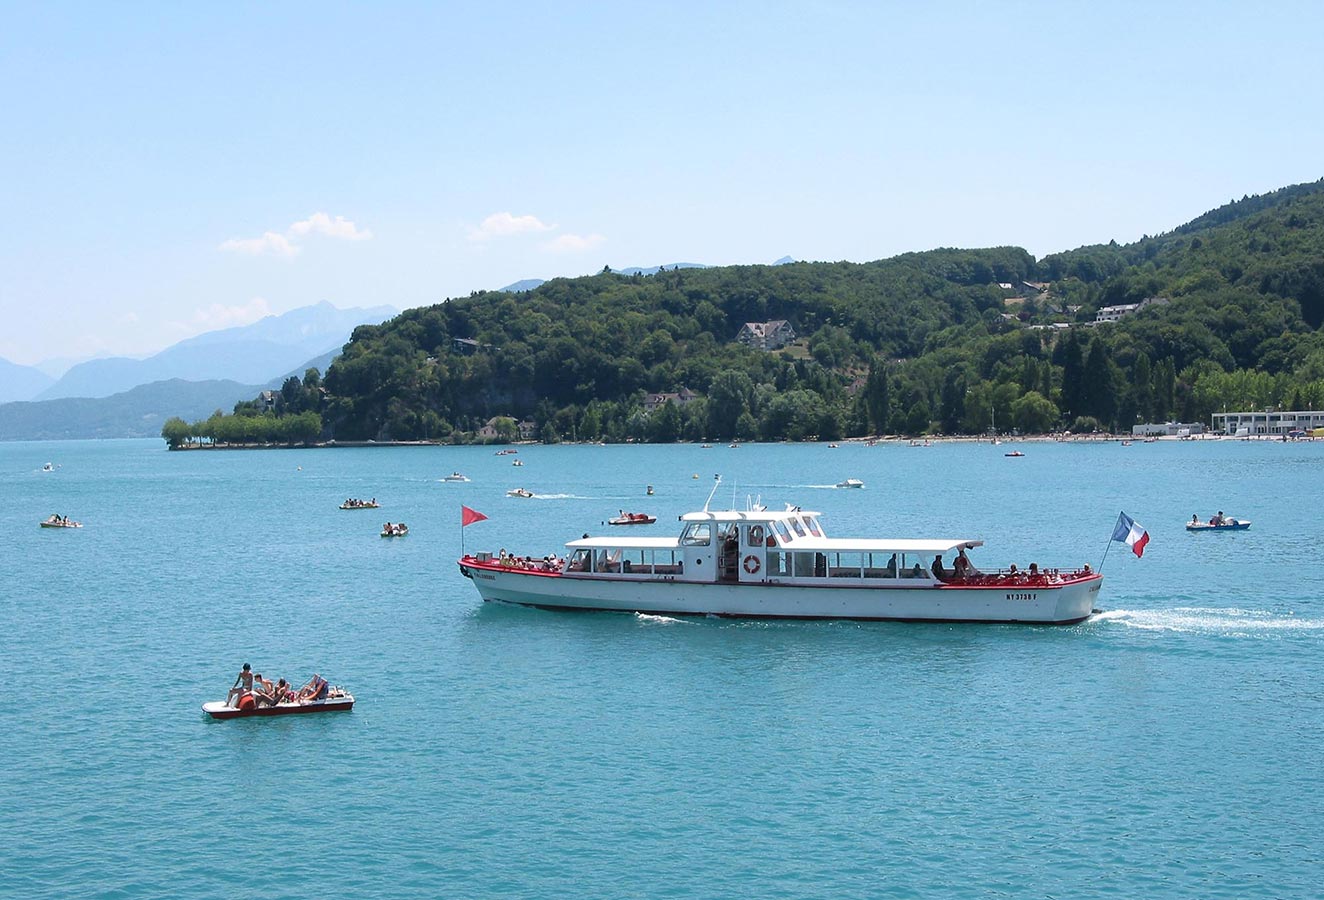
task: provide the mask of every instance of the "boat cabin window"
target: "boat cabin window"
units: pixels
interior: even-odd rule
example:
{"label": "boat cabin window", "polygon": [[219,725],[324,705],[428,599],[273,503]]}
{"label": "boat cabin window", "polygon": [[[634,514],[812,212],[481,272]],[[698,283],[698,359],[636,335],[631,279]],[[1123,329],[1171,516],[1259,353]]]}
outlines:
{"label": "boat cabin window", "polygon": [[747,546],[756,547],[763,547],[765,538],[765,530],[763,525],[751,525],[747,527],[746,538],[746,542]]}
{"label": "boat cabin window", "polygon": [[783,542],[788,542],[792,540],[792,537],[784,522],[778,521],[773,523],[779,536],[780,536]]}
{"label": "boat cabin window", "polygon": [[569,561],[567,567],[567,571],[574,572],[590,571],[591,567],[592,551],[585,549],[577,549]]}
{"label": "boat cabin window", "polygon": [[706,522],[692,523],[685,528],[680,540],[682,546],[709,546],[711,542],[711,524]]}
{"label": "boat cabin window", "polygon": [[798,537],[806,537],[806,531],[798,518],[792,518],[790,521],[791,526]]}
{"label": "boat cabin window", "polygon": [[805,517],[804,522],[810,533],[815,537],[822,537],[822,533],[818,526],[815,517]]}

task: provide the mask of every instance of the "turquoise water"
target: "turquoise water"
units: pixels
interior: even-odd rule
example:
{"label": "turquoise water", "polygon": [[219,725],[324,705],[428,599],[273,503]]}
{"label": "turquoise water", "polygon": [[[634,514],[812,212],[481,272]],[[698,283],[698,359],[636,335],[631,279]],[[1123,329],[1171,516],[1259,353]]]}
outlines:
{"label": "turquoise water", "polygon": [[[0,897],[1083,897],[1317,897],[1324,864],[1324,817],[1318,795],[1323,725],[1324,574],[1319,567],[1324,444],[1205,442],[1094,446],[1025,444],[1019,460],[992,446],[522,447],[523,469],[483,448],[398,448],[168,454],[158,442],[0,443],[1,650],[10,702],[0,706]],[[1098,565],[1120,508],[1148,527],[1152,543],[1141,561],[1113,544],[1097,617],[1072,627],[743,622],[556,613],[483,605],[456,567],[461,502],[491,516],[463,532],[467,547],[542,555],[626,508],[660,516],[644,533],[670,534],[677,514],[702,505],[715,471],[724,473],[723,505],[750,494],[823,511],[830,533],[984,538],[975,564]],[[199,704],[223,697],[242,662],[301,683],[317,670],[357,695],[352,714],[211,722]],[[1255,522],[1246,533],[1186,534],[1183,521],[1221,509]],[[81,531],[37,528],[53,511],[84,521]],[[338,511],[348,496],[378,498],[380,511]],[[408,522],[408,539],[380,540],[384,520]],[[865,480],[863,492],[828,488],[846,476]],[[531,501],[503,496],[517,485],[537,492]],[[441,483],[456,468],[472,483]]]}

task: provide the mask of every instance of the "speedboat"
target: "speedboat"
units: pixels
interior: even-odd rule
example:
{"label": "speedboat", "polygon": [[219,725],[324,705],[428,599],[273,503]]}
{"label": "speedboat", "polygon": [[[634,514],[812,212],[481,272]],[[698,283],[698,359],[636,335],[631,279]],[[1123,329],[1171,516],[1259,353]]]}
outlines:
{"label": "speedboat", "polygon": [[446,482],[470,482],[469,478],[458,472],[455,472],[441,479]]}
{"label": "speedboat", "polygon": [[848,478],[834,485],[838,488],[862,488],[865,486],[863,481],[853,478]]}
{"label": "speedboat", "polygon": [[1014,450],[1003,454],[1006,457],[1023,457],[1026,455],[1024,453],[1018,450]]}
{"label": "speedboat", "polygon": [[508,497],[531,498],[534,496],[533,492],[523,488],[516,488],[507,491],[506,494]]}
{"label": "speedboat", "polygon": [[252,694],[241,698],[239,706],[231,706],[223,701],[213,701],[202,704],[202,709],[215,719],[228,719],[255,716],[271,716],[352,710],[354,702],[354,696],[338,687],[332,687],[325,699],[300,702],[279,703],[273,706],[259,706],[254,702],[244,703],[245,700],[252,701]]}
{"label": "speedboat", "polygon": [[1186,522],[1186,530],[1191,532],[1212,531],[1238,531],[1248,529],[1252,524],[1249,520],[1241,520],[1230,517],[1224,517],[1220,523],[1213,519],[1208,522]]}
{"label": "speedboat", "polygon": [[[820,514],[792,506],[776,512],[754,503],[744,510],[709,510],[712,495],[702,509],[682,515],[679,534],[659,538],[630,532],[568,541],[565,561],[551,569],[503,566],[490,552],[466,554],[457,561],[462,575],[470,579],[484,601],[560,610],[597,610],[654,614],[765,618],[895,620],[1063,624],[1079,622],[1091,616],[1103,579],[1087,565],[1075,570],[1044,569],[1031,575],[1016,573],[1012,567],[987,574],[974,569],[965,553],[983,545],[983,540],[964,538],[829,538]],[[944,555],[952,569],[932,564]]]}
{"label": "speedboat", "polygon": [[622,512],[618,517],[614,517],[608,520],[608,524],[614,526],[631,525],[652,524],[656,522],[656,516],[643,513],[628,513]]}
{"label": "speedboat", "polygon": [[82,523],[70,520],[66,517],[57,515],[53,515],[39,523],[41,528],[79,528],[83,527]]}
{"label": "speedboat", "polygon": [[46,462],[42,467],[42,472],[52,472],[55,470],[55,466],[50,462]]}

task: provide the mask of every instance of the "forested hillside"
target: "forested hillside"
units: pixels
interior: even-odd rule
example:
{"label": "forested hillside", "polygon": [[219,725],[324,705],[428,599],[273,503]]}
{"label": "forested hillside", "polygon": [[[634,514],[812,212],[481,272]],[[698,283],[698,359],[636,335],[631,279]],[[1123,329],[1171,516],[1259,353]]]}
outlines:
{"label": "forested hillside", "polygon": [[[361,326],[327,374],[321,414],[337,439],[463,439],[496,414],[532,419],[543,440],[804,439],[863,434],[977,433],[988,430],[1127,429],[1138,420],[1206,421],[1214,409],[1324,405],[1324,180],[1230,203],[1170,232],[1129,244],[1084,247],[1037,260],[1019,248],[929,251],[868,263],[800,263],[665,271],[649,276],[611,274],[551,281],[523,294],[485,292],[406,312],[379,326]],[[788,320],[801,340],[791,347],[764,352],[734,342],[743,323]],[[686,389],[701,395],[698,400],[645,412],[644,394]],[[1093,325],[1099,307],[1146,302],[1143,308],[1115,322]]]}

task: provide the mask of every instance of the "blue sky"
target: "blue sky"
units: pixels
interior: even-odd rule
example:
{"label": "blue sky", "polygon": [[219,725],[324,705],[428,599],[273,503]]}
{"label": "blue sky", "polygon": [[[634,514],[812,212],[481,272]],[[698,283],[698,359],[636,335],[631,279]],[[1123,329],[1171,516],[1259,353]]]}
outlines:
{"label": "blue sky", "polygon": [[874,3],[564,4],[52,4],[0,3],[0,356],[26,365],[51,357],[151,353],[189,335],[326,300],[338,306],[417,306],[522,279],[682,261],[715,264],[770,262],[778,258],[863,261],[942,246],[1021,245],[1036,255],[1166,230],[1229,200],[1324,176],[1322,8],[1319,4],[1125,3]]}

